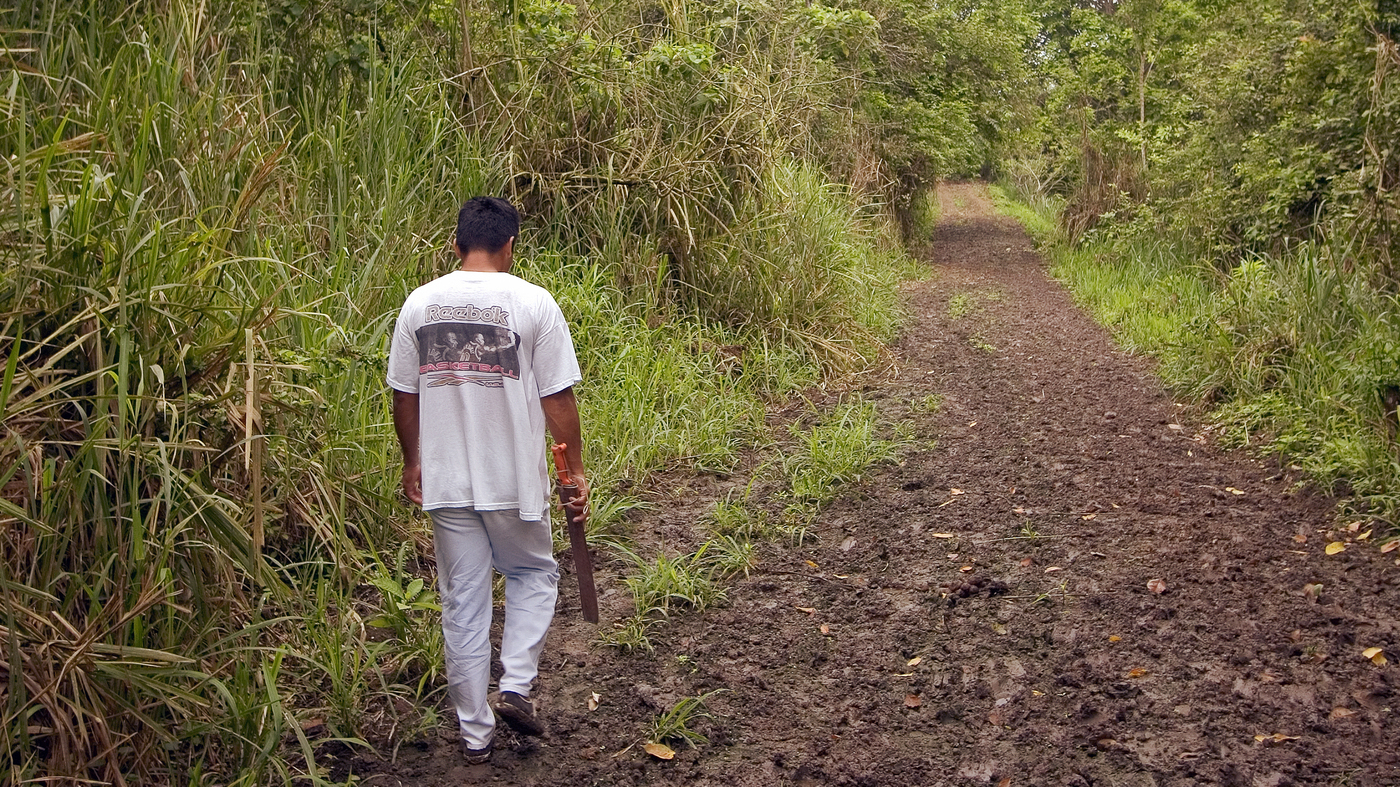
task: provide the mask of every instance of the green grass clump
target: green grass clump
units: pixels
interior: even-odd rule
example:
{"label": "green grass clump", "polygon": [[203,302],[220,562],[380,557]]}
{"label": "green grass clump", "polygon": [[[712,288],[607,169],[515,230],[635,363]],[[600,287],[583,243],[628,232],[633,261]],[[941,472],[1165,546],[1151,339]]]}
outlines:
{"label": "green grass clump", "polygon": [[956,319],[960,319],[971,313],[975,307],[975,296],[971,293],[958,293],[950,298],[948,308],[948,313],[951,318]]}
{"label": "green grass clump", "polygon": [[[692,553],[668,557],[663,552],[648,560],[626,544],[614,543],[614,548],[632,564],[632,570],[624,580],[634,599],[636,616],[601,637],[603,643],[627,650],[651,650],[647,634],[652,621],[679,609],[702,610],[723,600],[726,594],[722,581],[740,574],[747,574],[754,564],[753,544],[749,537],[754,531],[747,526],[726,527],[717,520],[713,537],[705,541]],[[733,523],[734,514],[724,512],[721,516]]]}
{"label": "green grass clump", "polygon": [[717,538],[727,538],[745,541],[759,541],[771,538],[775,535],[776,531],[767,511],[753,506],[751,500],[752,488],[751,486],[741,495],[730,494],[727,498],[716,503],[714,508],[706,518],[707,529]]}
{"label": "green grass clump", "polygon": [[910,406],[914,412],[926,414],[936,413],[942,407],[943,397],[938,394],[927,394],[927,395],[911,401]]}
{"label": "green grass clump", "polygon": [[717,583],[736,571],[747,567],[748,552],[737,558],[734,551],[715,546],[715,542],[705,542],[695,552],[671,557],[660,554],[650,561],[634,553],[628,554],[636,569],[624,580],[633,595],[638,613],[644,616],[656,614],[666,616],[674,609],[702,610],[725,598],[725,589]]}
{"label": "green grass clump", "polygon": [[604,631],[600,636],[601,644],[613,647],[624,652],[642,652],[651,653],[654,649],[649,637],[652,621],[647,615],[639,613],[614,624],[611,630]]}
{"label": "green grass clump", "polygon": [[693,723],[702,718],[711,718],[705,710],[705,704],[709,698],[726,689],[716,689],[701,695],[685,697],[679,700],[670,708],[657,716],[650,725],[647,732],[648,740],[662,743],[669,742],[680,743],[693,748],[708,743],[708,738],[690,727]]}
{"label": "green grass clump", "polygon": [[790,430],[799,443],[797,450],[784,457],[784,472],[789,482],[791,497],[800,506],[819,508],[834,499],[842,485],[860,480],[871,465],[895,460],[898,447],[894,441],[880,439],[877,434],[878,419],[874,404],[852,396],[810,429],[804,431],[795,425]]}

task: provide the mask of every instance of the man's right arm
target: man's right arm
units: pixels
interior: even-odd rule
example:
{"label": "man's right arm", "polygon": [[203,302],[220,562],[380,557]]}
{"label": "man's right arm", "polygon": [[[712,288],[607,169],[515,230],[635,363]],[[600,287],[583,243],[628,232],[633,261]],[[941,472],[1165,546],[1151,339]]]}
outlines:
{"label": "man's right arm", "polygon": [[421,466],[419,420],[419,394],[406,392],[395,389],[393,393],[393,417],[396,434],[403,454],[404,464],[402,479],[403,490],[411,501],[421,506],[423,502],[423,496],[421,484]]}
{"label": "man's right arm", "polygon": [[588,511],[589,490],[582,454],[581,422],[573,387],[540,398],[549,432],[556,443],[564,443],[567,447],[565,453],[573,479],[579,488],[579,494],[570,510],[576,517],[581,510],[586,521]]}

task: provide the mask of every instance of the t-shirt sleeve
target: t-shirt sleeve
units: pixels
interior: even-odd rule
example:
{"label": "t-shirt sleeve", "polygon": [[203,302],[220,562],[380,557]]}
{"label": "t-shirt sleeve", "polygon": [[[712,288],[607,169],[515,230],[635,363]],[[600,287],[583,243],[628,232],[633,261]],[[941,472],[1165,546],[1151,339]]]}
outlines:
{"label": "t-shirt sleeve", "polygon": [[419,389],[419,351],[417,338],[410,325],[409,312],[411,307],[406,302],[396,321],[391,341],[386,378],[389,387],[407,393],[417,393]]}
{"label": "t-shirt sleeve", "polygon": [[572,386],[581,381],[581,374],[568,326],[556,302],[550,297],[541,309],[542,315],[533,350],[533,370],[540,397],[552,395]]}

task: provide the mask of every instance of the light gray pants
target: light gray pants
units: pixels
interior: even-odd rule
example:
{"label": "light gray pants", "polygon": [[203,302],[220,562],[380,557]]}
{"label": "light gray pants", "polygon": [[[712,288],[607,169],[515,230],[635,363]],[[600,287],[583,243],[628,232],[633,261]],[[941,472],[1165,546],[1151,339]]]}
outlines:
{"label": "light gray pants", "polygon": [[539,656],[554,612],[559,574],[553,551],[548,515],[536,522],[521,521],[518,510],[480,512],[466,508],[432,509],[446,655],[446,670],[450,697],[457,711],[462,737],[470,748],[482,748],[492,741],[495,720],[488,703],[491,652],[489,634],[492,617],[492,567],[505,576],[505,616],[500,658],[504,669],[498,688],[527,696],[538,673]]}

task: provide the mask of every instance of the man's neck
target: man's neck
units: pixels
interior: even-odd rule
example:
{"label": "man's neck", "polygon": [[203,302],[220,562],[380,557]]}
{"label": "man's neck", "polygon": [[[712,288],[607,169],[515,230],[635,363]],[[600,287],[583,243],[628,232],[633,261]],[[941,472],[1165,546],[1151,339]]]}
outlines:
{"label": "man's neck", "polygon": [[513,258],[509,244],[501,249],[494,252],[477,249],[458,255],[461,261],[460,270],[470,272],[508,272],[512,266]]}

